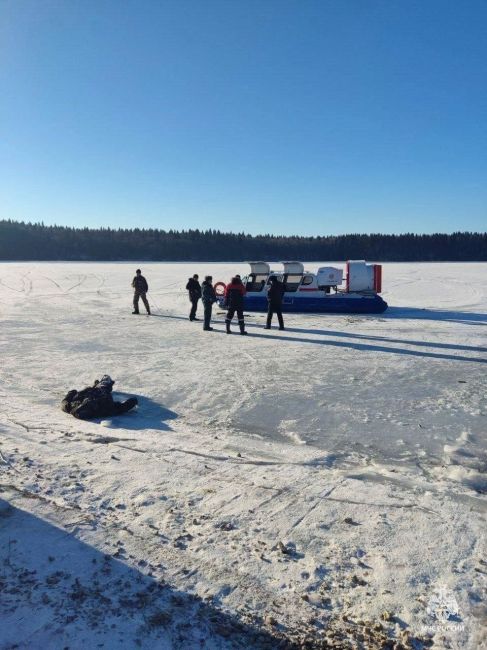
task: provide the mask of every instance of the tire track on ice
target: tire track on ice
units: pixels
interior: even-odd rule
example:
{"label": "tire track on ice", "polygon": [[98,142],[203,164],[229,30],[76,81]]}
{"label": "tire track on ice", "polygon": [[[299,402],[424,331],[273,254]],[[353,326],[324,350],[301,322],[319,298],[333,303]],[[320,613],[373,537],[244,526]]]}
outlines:
{"label": "tire track on ice", "polygon": [[79,275],[78,278],[79,281],[75,284],[70,287],[66,290],[65,289],[65,293],[68,293],[74,289],[80,286],[86,281],[87,277],[86,275]]}
{"label": "tire track on ice", "polygon": [[13,287],[10,286],[4,282],[2,281],[4,280],[0,279],[0,285],[6,288],[20,293],[24,293],[24,289],[17,289]]}
{"label": "tire track on ice", "polygon": [[51,278],[47,276],[41,276],[45,279],[49,281],[55,285],[60,291],[62,291],[62,287],[54,280]]}
{"label": "tire track on ice", "polygon": [[287,535],[297,528],[301,524],[303,520],[311,514],[322,501],[326,499],[337,488],[344,483],[348,478],[344,477],[333,486],[326,489],[316,497],[315,503],[301,516],[293,523],[286,533]]}

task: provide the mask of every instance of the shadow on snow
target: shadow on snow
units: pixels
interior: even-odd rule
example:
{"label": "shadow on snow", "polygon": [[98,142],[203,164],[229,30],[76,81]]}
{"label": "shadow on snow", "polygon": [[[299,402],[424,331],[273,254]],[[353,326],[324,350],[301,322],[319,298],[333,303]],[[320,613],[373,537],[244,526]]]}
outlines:
{"label": "shadow on snow", "polygon": [[433,320],[451,322],[455,322],[467,324],[487,325],[487,313],[483,313],[441,310],[427,309],[404,307],[390,307],[379,317],[386,319],[404,319]]}
{"label": "shadow on snow", "polygon": [[[487,363],[487,358],[470,357],[423,350],[415,350],[355,341],[344,341],[322,340],[318,338],[306,338],[283,335],[258,333],[253,331],[250,336],[268,339],[274,339],[289,342],[308,343],[316,345],[324,345],[332,347],[354,349],[360,351],[369,351],[420,357],[479,363]],[[453,350],[477,352],[487,352],[487,348],[481,347],[452,344],[438,342],[418,341],[344,332],[340,332],[333,330],[323,330],[286,327],[286,332],[300,333],[356,339],[367,341],[390,343],[397,343],[421,347],[429,347],[447,350]],[[185,317],[167,314],[154,314],[160,318],[175,319],[189,321]],[[246,322],[246,328],[256,328],[261,329],[262,325]],[[443,319],[439,317],[443,312],[435,312],[438,316],[430,318],[438,320],[453,320],[450,318]],[[213,319],[212,324],[222,324],[223,321]],[[460,314],[460,312],[445,312],[448,314]],[[214,329],[214,332],[223,333],[223,330]],[[378,316],[371,316],[371,320],[376,320]],[[480,317],[480,314],[470,314],[471,316]],[[384,315],[380,315],[380,320],[384,319]],[[367,318],[361,314],[360,319]],[[232,333],[237,334],[235,328]],[[487,325],[487,316],[483,316],[486,320]],[[408,315],[403,318],[410,318]]]}
{"label": "shadow on snow", "polygon": [[[168,650],[172,648],[274,648],[279,646],[280,638],[241,620],[194,595],[175,589],[164,581],[164,567],[139,560],[144,569],[139,570],[127,564],[123,545],[112,544],[111,552],[117,548],[121,562],[111,554],[106,554],[74,537],[79,528],[81,512],[63,513],[63,524],[68,531],[16,507],[0,498],[0,585],[2,596],[0,604],[2,623],[0,631],[0,648],[126,647]],[[38,508],[51,518],[51,514],[39,503]],[[90,528],[96,528],[97,522],[93,517]]]}
{"label": "shadow on snow", "polygon": [[130,397],[136,397],[138,401],[138,407],[127,413],[111,417],[112,418],[91,419],[90,422],[99,423],[108,420],[110,421],[110,429],[118,429],[133,430],[152,429],[162,431],[171,431],[172,429],[167,421],[173,420],[179,417],[177,413],[161,405],[157,402],[145,396],[114,391],[113,396],[116,401],[128,399]]}

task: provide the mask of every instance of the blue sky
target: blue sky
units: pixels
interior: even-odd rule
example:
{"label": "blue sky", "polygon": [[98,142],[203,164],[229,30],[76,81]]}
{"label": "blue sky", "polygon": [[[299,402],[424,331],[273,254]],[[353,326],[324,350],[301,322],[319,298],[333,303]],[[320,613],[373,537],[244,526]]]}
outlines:
{"label": "blue sky", "polygon": [[215,228],[253,233],[334,234],[353,232],[444,232],[487,229],[487,2],[483,0],[197,0],[0,0],[0,218],[95,227]]}

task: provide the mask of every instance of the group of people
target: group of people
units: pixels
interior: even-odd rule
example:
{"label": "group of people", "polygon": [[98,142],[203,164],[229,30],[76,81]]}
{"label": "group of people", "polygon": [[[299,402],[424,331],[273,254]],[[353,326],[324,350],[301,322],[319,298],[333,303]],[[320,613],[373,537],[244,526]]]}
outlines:
{"label": "group of people", "polygon": [[[206,276],[200,287],[198,274],[194,274],[188,281],[186,286],[191,304],[191,308],[189,316],[190,321],[199,320],[196,316],[198,301],[201,299],[204,309],[204,316],[203,329],[206,331],[212,331],[211,322],[212,308],[217,299],[212,276]],[[226,320],[226,332],[230,334],[231,330],[230,326],[234,315],[237,313],[240,331],[241,335],[246,335],[243,308],[243,301],[245,293],[245,288],[240,278],[237,275],[225,289],[225,304],[228,309]]]}
{"label": "group of people", "polygon": [[[203,327],[204,331],[212,331],[211,322],[213,304],[218,300],[213,284],[213,277],[208,275],[200,285],[198,274],[194,274],[187,282],[186,287],[191,305],[189,316],[189,321],[199,321],[196,315],[199,300],[201,300],[204,308]],[[227,334],[231,334],[231,323],[236,313],[241,334],[246,335],[244,316],[244,298],[246,290],[240,276],[236,275],[232,278],[230,283],[225,287],[223,303],[227,310],[225,321]],[[273,314],[277,316],[280,330],[284,330],[284,324],[282,312],[282,303],[285,287],[276,276],[270,276],[267,292],[268,308],[265,329],[271,329]],[[134,291],[133,305],[134,309],[133,314],[139,314],[139,299],[141,299],[149,316],[151,312],[146,295],[149,289],[147,281],[138,268],[132,284]]]}
{"label": "group of people", "polygon": [[205,279],[200,286],[198,274],[194,274],[192,278],[189,278],[186,288],[188,292],[191,308],[189,316],[190,321],[196,321],[200,320],[196,316],[198,301],[201,299],[204,309],[203,329],[206,331],[212,331],[211,323],[212,307],[217,298],[212,282],[212,276],[205,276]]}
{"label": "group of people", "polygon": [[[61,406],[62,410],[80,419],[90,419],[116,416],[128,412],[138,404],[137,397],[132,397],[122,402],[118,402],[113,399],[112,392],[114,382],[109,375],[104,375],[100,380],[95,380],[94,384],[81,390],[71,390],[65,395]],[[203,302],[204,309],[203,330],[208,331],[214,330],[211,326],[212,308],[217,299],[212,276],[206,276],[200,286],[199,277],[196,273],[188,282],[186,286],[191,304],[191,308],[189,316],[190,321],[199,321],[196,316],[199,299]],[[240,276],[236,274],[225,288],[224,295],[224,304],[227,309],[225,321],[227,334],[231,334],[231,324],[236,313],[241,334],[246,335],[244,316],[244,298],[246,290]],[[265,328],[270,329],[274,312],[278,318],[280,331],[284,329],[284,325],[282,313],[282,300],[285,289],[284,285],[274,276],[270,276],[269,281],[269,286],[267,290],[268,306],[267,322]],[[134,292],[133,303],[134,309],[133,314],[139,314],[139,300],[141,299],[149,316],[151,312],[146,293],[149,289],[148,284],[140,269],[137,269],[132,285]]]}
{"label": "group of people", "polygon": [[[201,298],[204,308],[204,319],[203,330],[212,331],[211,323],[212,307],[217,298],[212,282],[212,276],[207,276],[200,287],[199,276],[195,274],[188,281],[186,286],[191,304],[189,317],[190,321],[199,320],[196,316],[198,302]],[[244,316],[244,298],[246,290],[240,276],[236,275],[232,278],[230,283],[225,287],[223,304],[228,310],[225,318],[226,332],[231,334],[231,324],[233,317],[237,314],[240,333],[246,335]],[[280,330],[284,330],[284,323],[282,313],[282,301],[285,290],[284,286],[275,275],[269,278],[270,283],[267,291],[268,307],[267,318],[265,329],[270,329],[273,315],[277,315]]]}

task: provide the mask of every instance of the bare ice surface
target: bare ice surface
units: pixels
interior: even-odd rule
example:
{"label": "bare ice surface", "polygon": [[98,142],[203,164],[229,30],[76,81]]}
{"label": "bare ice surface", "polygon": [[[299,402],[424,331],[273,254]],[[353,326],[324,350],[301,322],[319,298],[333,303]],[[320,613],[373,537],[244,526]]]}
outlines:
{"label": "bare ice surface", "polygon": [[[116,555],[130,584],[151,565],[152,579],[167,581],[174,593],[197,596],[228,615],[225,626],[257,616],[272,615],[279,630],[291,629],[304,621],[320,630],[339,616],[378,619],[385,609],[396,612],[389,634],[408,629],[415,634],[431,621],[425,605],[437,584],[446,584],[459,603],[461,630],[431,632],[436,647],[480,647],[487,620],[484,589],[487,570],[484,542],[487,482],[487,264],[384,264],[383,295],[390,308],[382,315],[285,315],[286,331],[263,330],[265,314],[246,315],[249,336],[225,335],[222,310],[214,308],[214,332],[203,332],[201,322],[188,322],[189,302],[183,286],[194,272],[225,281],[245,268],[245,264],[0,263],[0,478],[5,509],[0,511],[1,572],[4,588],[14,588],[15,558],[25,569],[26,539],[11,544],[16,535],[8,521],[55,536],[48,519],[71,532],[76,557]],[[96,642],[121,647],[106,624],[104,633],[90,626],[94,616],[81,608],[68,625],[51,584],[39,619],[12,634],[0,630],[0,649],[18,642],[18,647],[63,647],[55,627],[64,626],[62,642],[73,648]],[[114,377],[120,395],[138,395],[139,408],[126,416],[100,422],[81,422],[59,411],[60,400],[70,388],[82,388],[105,373]],[[183,622],[175,615],[162,626],[142,625],[137,608],[129,608],[135,624],[125,623],[123,638],[144,647],[174,647]],[[152,317],[132,315],[130,283],[138,265],[149,282]],[[13,625],[30,600],[24,585],[3,611]],[[228,638],[202,625],[200,638],[220,638],[215,647],[227,647]],[[38,558],[39,572],[51,570],[43,545]],[[278,541],[295,551],[279,557]],[[187,648],[199,642],[193,632],[186,637]],[[200,615],[209,619],[214,614],[205,608]]]}

